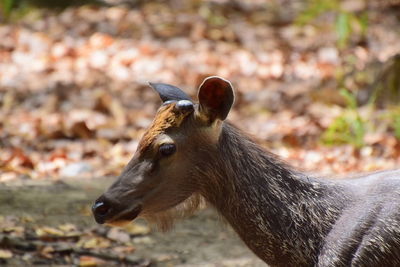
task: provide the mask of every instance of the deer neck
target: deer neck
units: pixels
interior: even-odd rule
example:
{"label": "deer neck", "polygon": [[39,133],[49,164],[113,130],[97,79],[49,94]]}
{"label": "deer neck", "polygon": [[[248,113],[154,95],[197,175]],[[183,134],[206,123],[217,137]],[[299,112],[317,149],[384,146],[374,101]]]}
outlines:
{"label": "deer neck", "polygon": [[322,240],[343,208],[346,197],[339,186],[311,178],[291,168],[247,138],[231,125],[224,123],[222,127],[217,150],[217,157],[210,157],[202,171],[206,182],[201,184],[201,193],[222,215],[231,225],[247,245],[263,260],[272,265],[284,262],[286,266],[301,266],[308,265],[316,260],[311,258],[320,247]]}

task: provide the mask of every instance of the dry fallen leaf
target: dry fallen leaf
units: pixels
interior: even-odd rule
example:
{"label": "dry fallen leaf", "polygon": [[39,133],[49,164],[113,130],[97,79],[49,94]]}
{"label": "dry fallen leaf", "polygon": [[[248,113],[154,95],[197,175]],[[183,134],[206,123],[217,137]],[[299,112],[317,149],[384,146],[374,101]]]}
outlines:
{"label": "dry fallen leaf", "polygon": [[107,238],[111,239],[109,240],[117,241],[121,243],[126,243],[130,241],[130,237],[129,234],[118,228],[112,228],[108,231],[107,236]]}
{"label": "dry fallen leaf", "polygon": [[12,226],[8,227],[0,228],[0,232],[1,231],[5,233],[13,235],[11,236],[16,236],[20,237],[24,235],[25,231],[25,228],[21,226]]}
{"label": "dry fallen leaf", "polygon": [[65,235],[64,232],[58,229],[46,226],[44,226],[42,227],[36,228],[35,232],[37,236],[41,237],[52,236],[63,236]]}
{"label": "dry fallen leaf", "polygon": [[104,262],[97,258],[88,256],[81,256],[79,259],[79,266],[82,267],[87,267],[98,266],[100,264],[104,263]]}
{"label": "dry fallen leaf", "polygon": [[146,224],[145,224],[133,222],[129,224],[128,224],[122,228],[130,234],[135,235],[145,235],[150,233],[151,231],[150,227]]}
{"label": "dry fallen leaf", "polygon": [[110,240],[100,237],[82,237],[78,242],[76,245],[78,247],[82,247],[86,249],[91,249],[95,248],[98,249],[103,248],[107,248],[111,246],[111,244]]}
{"label": "dry fallen leaf", "polygon": [[4,249],[0,249],[0,259],[8,259],[13,257],[13,253],[9,250]]}
{"label": "dry fallen leaf", "polygon": [[42,247],[39,251],[39,254],[44,257],[50,259],[54,258],[53,257],[52,253],[54,252],[54,248],[50,245]]}
{"label": "dry fallen leaf", "polygon": [[113,247],[113,251],[119,254],[129,254],[135,251],[135,247],[133,246],[120,246],[116,247]]}
{"label": "dry fallen leaf", "polygon": [[74,232],[78,230],[77,229],[76,225],[70,223],[66,223],[66,224],[59,225],[58,228],[62,231],[66,233],[70,232]]}

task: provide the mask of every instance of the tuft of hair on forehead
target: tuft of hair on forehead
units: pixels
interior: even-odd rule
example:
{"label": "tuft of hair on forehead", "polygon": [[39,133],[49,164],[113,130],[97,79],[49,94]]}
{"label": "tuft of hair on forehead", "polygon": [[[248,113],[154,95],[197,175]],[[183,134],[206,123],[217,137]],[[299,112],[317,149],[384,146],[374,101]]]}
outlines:
{"label": "tuft of hair on forehead", "polygon": [[167,129],[180,126],[185,117],[191,113],[190,111],[181,110],[175,108],[176,102],[166,104],[162,105],[157,112],[155,117],[153,121],[150,126],[144,134],[138,146],[138,151],[143,151],[152,144],[155,139],[161,134],[165,132]]}

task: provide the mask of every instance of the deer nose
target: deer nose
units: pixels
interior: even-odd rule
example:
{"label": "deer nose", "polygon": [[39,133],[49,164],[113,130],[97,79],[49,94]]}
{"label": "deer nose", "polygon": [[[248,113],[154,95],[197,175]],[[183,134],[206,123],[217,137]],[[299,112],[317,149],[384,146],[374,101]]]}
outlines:
{"label": "deer nose", "polygon": [[104,224],[107,214],[110,212],[111,208],[108,202],[104,199],[98,199],[96,201],[92,207],[92,212],[97,223],[102,224]]}

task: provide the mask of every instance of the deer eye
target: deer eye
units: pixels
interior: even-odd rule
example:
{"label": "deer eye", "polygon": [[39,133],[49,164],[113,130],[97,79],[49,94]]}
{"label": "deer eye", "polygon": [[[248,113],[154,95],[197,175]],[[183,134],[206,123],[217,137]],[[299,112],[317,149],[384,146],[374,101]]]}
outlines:
{"label": "deer eye", "polygon": [[160,145],[159,149],[159,153],[163,156],[166,157],[172,155],[176,150],[176,148],[174,144],[170,144],[170,143],[168,144],[164,144]]}

